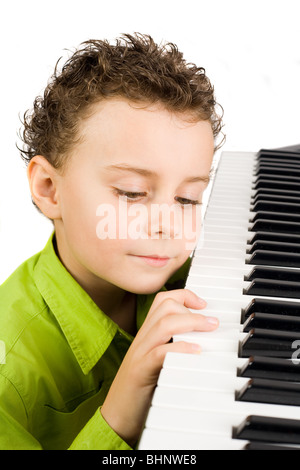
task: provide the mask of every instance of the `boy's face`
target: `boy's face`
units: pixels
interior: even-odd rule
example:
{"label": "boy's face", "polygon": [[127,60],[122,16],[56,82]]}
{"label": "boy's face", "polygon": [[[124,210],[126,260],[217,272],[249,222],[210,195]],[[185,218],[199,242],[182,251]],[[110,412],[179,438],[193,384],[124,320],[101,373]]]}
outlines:
{"label": "boy's face", "polygon": [[204,121],[189,123],[184,116],[178,117],[158,106],[143,107],[131,104],[124,100],[111,99],[93,106],[93,114],[82,122],[80,132],[81,139],[72,153],[63,173],[58,176],[57,187],[61,218],[54,220],[59,253],[63,262],[76,279],[83,284],[103,285],[103,281],[130,292],[139,293],[150,293],[158,291],[170,277],[186,261],[198,240],[201,221],[199,210],[203,192],[208,184],[214,149],[213,133],[210,124]]}

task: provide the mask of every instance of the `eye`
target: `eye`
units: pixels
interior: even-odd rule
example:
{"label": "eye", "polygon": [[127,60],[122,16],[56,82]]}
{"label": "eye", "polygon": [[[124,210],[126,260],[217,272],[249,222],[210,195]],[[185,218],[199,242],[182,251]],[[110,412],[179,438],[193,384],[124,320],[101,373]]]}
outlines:
{"label": "eye", "polygon": [[114,188],[114,192],[117,196],[121,196],[127,198],[128,201],[134,201],[146,196],[148,194],[145,192],[131,192],[123,190],[116,188]]}
{"label": "eye", "polygon": [[203,203],[199,202],[201,201],[188,199],[186,198],[176,197],[175,199],[182,205],[184,206],[189,205],[200,205]]}

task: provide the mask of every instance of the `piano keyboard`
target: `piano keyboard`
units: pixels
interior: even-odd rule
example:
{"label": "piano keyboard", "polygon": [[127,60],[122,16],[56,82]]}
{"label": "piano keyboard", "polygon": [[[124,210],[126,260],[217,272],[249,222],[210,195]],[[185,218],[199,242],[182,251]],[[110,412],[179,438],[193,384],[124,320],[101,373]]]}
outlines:
{"label": "piano keyboard", "polygon": [[197,449],[201,450],[276,449],[300,449],[300,212],[300,148],[291,148],[274,151],[262,150],[258,153],[224,152],[221,156],[205,215],[203,240],[194,253],[186,286],[207,301],[208,306],[202,313],[219,317],[220,325],[216,331],[208,333],[193,332],[175,336],[174,341],[198,342],[203,350],[200,355],[167,353],[139,445],[139,449]]}

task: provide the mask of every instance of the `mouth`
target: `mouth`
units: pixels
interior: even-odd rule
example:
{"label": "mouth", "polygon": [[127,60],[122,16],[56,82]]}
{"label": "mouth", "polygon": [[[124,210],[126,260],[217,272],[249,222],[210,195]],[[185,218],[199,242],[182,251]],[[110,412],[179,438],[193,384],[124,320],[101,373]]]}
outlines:
{"label": "mouth", "polygon": [[149,265],[155,267],[162,267],[166,265],[170,259],[169,257],[155,254],[151,255],[131,255],[133,256],[136,258],[137,258]]}

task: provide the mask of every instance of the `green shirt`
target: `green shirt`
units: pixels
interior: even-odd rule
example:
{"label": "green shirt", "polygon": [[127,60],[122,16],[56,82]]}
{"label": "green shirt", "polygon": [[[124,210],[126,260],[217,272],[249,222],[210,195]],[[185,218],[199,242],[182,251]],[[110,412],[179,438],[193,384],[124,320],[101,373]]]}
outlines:
{"label": "green shirt", "polygon": [[[0,287],[0,449],[16,450],[21,449],[109,449],[126,450],[131,448],[110,427],[102,417],[101,407],[115,375],[133,338],[103,313],[64,267],[55,253],[52,235],[44,249],[21,265]],[[155,295],[137,295],[137,328],[141,326],[153,301]]]}

